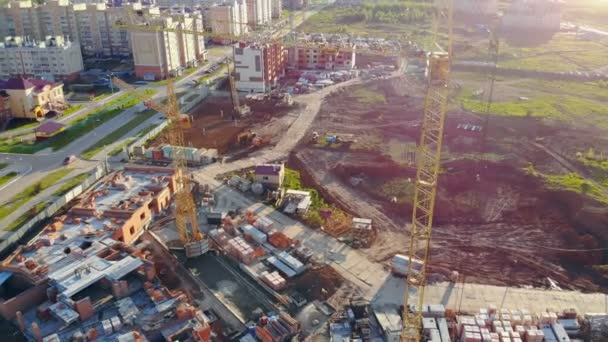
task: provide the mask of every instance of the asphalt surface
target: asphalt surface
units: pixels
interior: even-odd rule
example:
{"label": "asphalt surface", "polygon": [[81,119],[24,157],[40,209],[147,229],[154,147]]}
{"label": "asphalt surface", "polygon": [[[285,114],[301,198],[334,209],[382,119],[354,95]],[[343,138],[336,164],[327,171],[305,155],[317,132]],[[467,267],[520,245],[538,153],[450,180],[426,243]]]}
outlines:
{"label": "asphalt surface", "polygon": [[[41,151],[35,154],[22,154],[0,153],[0,162],[10,164],[2,173],[8,172],[9,168],[21,171],[19,175],[0,188],[0,205],[4,204],[25,187],[38,181],[50,172],[63,167],[68,167],[76,170],[69,174],[69,178],[64,179],[54,186],[44,191],[20,208],[0,221],[0,227],[5,227],[28,210],[37,203],[47,199],[62,182],[81,173],[90,171],[101,161],[105,159],[114,146],[118,145],[151,123],[162,118],[160,114],[151,118],[104,150],[95,156],[94,160],[87,160],[78,157],[82,153],[89,147],[107,135],[119,128],[134,117],[137,111],[136,106],[126,110],[121,114],[98,127],[93,131],[74,141],[59,151],[54,152],[49,149]],[[188,93],[196,91],[190,81],[203,75],[205,71],[218,62],[224,59],[229,49],[220,48],[221,53],[211,53],[209,57],[209,63],[202,67],[198,71],[184,77],[175,83],[176,93],[186,92]],[[153,100],[160,101],[166,97],[166,88],[162,86],[150,86],[141,87],[141,89],[150,88],[154,89],[158,92],[153,96]],[[76,161],[67,166],[63,166],[63,159],[72,155],[77,156]],[[12,232],[0,231],[0,238],[5,237]],[[107,97],[107,101],[112,99]]]}

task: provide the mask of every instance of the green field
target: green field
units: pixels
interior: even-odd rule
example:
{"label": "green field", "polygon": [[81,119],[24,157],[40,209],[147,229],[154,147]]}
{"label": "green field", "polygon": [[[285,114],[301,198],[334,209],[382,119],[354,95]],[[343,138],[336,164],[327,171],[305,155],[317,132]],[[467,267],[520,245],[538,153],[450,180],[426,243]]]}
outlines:
{"label": "green field", "polygon": [[10,180],[18,175],[18,173],[16,172],[10,172],[0,177],[0,186],[6,183]]}
{"label": "green field", "polygon": [[78,175],[67,181],[58,188],[53,194],[55,196],[62,196],[81,183],[89,177],[89,173],[85,173]]}
{"label": "green field", "polygon": [[3,230],[9,231],[13,231],[19,228],[28,221],[48,207],[51,202],[45,201],[38,203],[33,207],[25,213],[19,217],[12,223],[7,227]]}
{"label": "green field", "polygon": [[[605,104],[608,99],[608,86],[598,82],[579,83],[575,82],[533,80],[527,79],[518,80],[511,78],[496,82],[495,87],[495,97],[513,93],[510,99],[494,100],[490,108],[490,113],[503,116],[526,117],[538,117],[553,120],[557,120],[575,125],[584,123],[603,128],[608,128],[608,108]],[[487,98],[475,96],[473,92],[474,87],[466,84],[455,98],[455,102],[465,110],[477,113],[485,113]],[[528,100],[519,100],[518,96],[526,97]],[[461,72],[458,77],[463,77]]]}
{"label": "green field", "polygon": [[67,169],[63,168],[53,172],[47,175],[39,181],[25,188],[18,194],[13,197],[5,204],[0,209],[0,219],[3,219],[7,216],[23,206],[33,198],[46,189],[52,186],[72,171],[72,169]]}
{"label": "green field", "polygon": [[378,104],[385,104],[386,100],[385,96],[380,92],[376,90],[365,87],[358,87],[352,92],[350,96],[355,98],[359,102],[365,104],[371,105]]}
{"label": "green field", "polygon": [[[389,10],[383,11],[385,17],[371,18],[356,10],[340,7],[328,7],[310,17],[297,28],[299,32],[345,33],[362,36],[385,37],[389,37],[398,38],[402,40],[411,40],[424,43],[430,38],[430,18],[423,14],[418,18],[402,20],[391,17],[394,12]],[[421,2],[406,1],[401,3],[405,6],[409,5],[417,10],[420,6],[427,7],[429,3]],[[403,10],[404,14],[409,11]],[[360,12],[365,12],[362,8]]]}
{"label": "green field", "polygon": [[64,117],[65,115],[69,115],[78,111],[85,107],[84,105],[80,104],[76,105],[71,106],[64,111],[63,113]]}
{"label": "green field", "polygon": [[[125,94],[107,103],[101,108],[94,109],[85,115],[71,121],[68,128],[62,133],[43,142],[22,142],[16,139],[9,140],[7,139],[0,140],[0,152],[11,153],[19,153],[32,154],[49,147],[56,151],[62,148],[106,122],[119,115],[124,109],[129,108],[140,102],[140,101],[129,95]],[[144,95],[151,96],[154,92],[154,90],[147,89]]]}
{"label": "green field", "polygon": [[608,196],[606,195],[606,191],[599,186],[582,178],[577,174],[572,173],[564,175],[542,175],[549,189],[570,191],[584,195],[604,204],[608,204]]}
{"label": "green field", "polygon": [[121,138],[129,132],[153,116],[157,113],[156,111],[150,109],[138,114],[132,119],[119,128],[98,141],[82,153],[82,156],[85,158],[90,159],[100,152],[109,145],[113,144],[115,142]]}

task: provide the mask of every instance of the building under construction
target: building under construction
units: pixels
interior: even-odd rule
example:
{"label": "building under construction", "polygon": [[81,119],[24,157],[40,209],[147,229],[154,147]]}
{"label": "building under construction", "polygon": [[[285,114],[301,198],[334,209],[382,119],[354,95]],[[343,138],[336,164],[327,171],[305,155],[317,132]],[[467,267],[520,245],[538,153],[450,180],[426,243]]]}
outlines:
{"label": "building under construction", "polygon": [[15,320],[27,339],[40,341],[95,340],[144,341],[156,339],[206,341],[211,339],[211,321],[204,313],[193,306],[187,286],[168,288],[160,279],[171,279],[173,270],[167,257],[158,254],[157,242],[145,232],[154,218],[165,213],[176,190],[176,179],[173,169],[153,167],[130,166],[107,176],[89,191],[84,193],[66,213],[57,217],[26,245],[18,247],[0,266],[0,289],[2,296],[0,313],[6,320]]}

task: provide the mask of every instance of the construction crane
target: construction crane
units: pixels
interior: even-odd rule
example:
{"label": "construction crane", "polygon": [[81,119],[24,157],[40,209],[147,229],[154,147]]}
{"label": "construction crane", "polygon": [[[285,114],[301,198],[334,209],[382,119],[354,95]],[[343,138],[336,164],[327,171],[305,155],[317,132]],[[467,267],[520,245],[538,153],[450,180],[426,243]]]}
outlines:
{"label": "construction crane", "polygon": [[233,112],[238,115],[243,116],[249,114],[251,111],[250,107],[245,104],[241,105],[239,99],[238,93],[236,88],[236,84],[233,73],[230,70],[230,61],[227,64],[227,69],[228,77],[231,93],[231,98],[233,106]]}
{"label": "construction crane", "polygon": [[[416,160],[417,170],[413,206],[412,223],[410,231],[409,261],[404,298],[402,341],[420,341],[425,288],[427,277],[427,269],[430,253],[433,217],[440,164],[441,150],[449,91],[450,66],[452,54],[453,14],[453,0],[444,0],[448,4],[441,4],[437,7],[434,25],[434,41],[438,33],[439,19],[442,13],[446,14],[448,34],[447,52],[432,52],[428,54],[428,64],[427,76],[428,80],[420,142],[417,148],[417,156]],[[416,271],[415,260],[422,263],[420,269]]]}
{"label": "construction crane", "polygon": [[135,88],[118,78],[113,78],[114,84],[132,96],[144,102],[146,106],[165,115],[170,124],[167,135],[169,143],[173,148],[172,159],[175,172],[176,185],[175,194],[175,223],[179,237],[184,246],[187,257],[193,257],[203,254],[208,248],[208,242],[200,231],[198,221],[195,203],[190,188],[192,182],[187,175],[187,163],[184,150],[185,142],[183,129],[190,127],[191,123],[190,117],[186,115],[180,114],[173,83],[170,78],[167,83],[167,104],[163,105],[151,100]]}

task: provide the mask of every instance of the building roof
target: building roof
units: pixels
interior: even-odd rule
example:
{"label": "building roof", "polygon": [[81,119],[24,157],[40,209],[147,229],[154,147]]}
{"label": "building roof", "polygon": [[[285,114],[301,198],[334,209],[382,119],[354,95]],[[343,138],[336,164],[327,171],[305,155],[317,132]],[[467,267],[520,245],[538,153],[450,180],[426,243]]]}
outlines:
{"label": "building roof", "polygon": [[24,78],[18,77],[20,78],[10,78],[4,85],[5,89],[16,90],[21,90],[30,89],[34,87],[34,86],[31,82]]}
{"label": "building roof", "polygon": [[255,174],[258,175],[272,175],[276,176],[279,175],[284,165],[280,164],[260,164],[255,167]]}
{"label": "building roof", "polygon": [[49,136],[54,134],[61,130],[66,126],[62,124],[51,120],[49,120],[40,125],[35,129],[35,133],[40,134],[47,135]]}
{"label": "building roof", "polygon": [[0,81],[0,89],[17,90],[24,90],[33,88],[37,91],[42,90],[45,86],[49,85],[54,87],[62,84],[60,83],[44,80],[32,79],[28,79],[21,77],[10,78],[10,79],[6,81]]}

